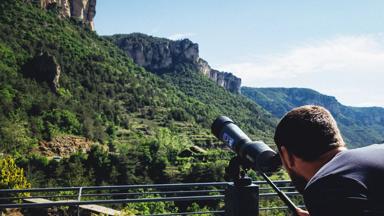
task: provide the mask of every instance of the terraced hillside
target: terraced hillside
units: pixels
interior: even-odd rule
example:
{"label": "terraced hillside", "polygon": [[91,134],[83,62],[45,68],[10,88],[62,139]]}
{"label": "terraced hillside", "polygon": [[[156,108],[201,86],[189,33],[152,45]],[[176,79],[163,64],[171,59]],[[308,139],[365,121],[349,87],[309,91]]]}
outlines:
{"label": "terraced hillside", "polygon": [[[173,76],[171,71],[160,76],[149,72],[133,63],[129,57],[109,41],[79,26],[76,20],[60,17],[55,7],[47,11],[20,0],[1,0],[0,6],[0,153],[14,157],[19,165],[25,168],[28,180],[35,186],[59,185],[126,184],[131,183],[222,180],[224,170],[231,153],[220,146],[210,133],[210,124],[219,115],[227,115],[234,119],[252,138],[263,139],[270,143],[276,119],[251,100],[232,94],[204,76],[195,72],[186,65],[180,72],[182,76]],[[72,151],[62,151],[48,148],[68,145],[60,140],[69,140]],[[60,163],[49,158],[56,152],[62,152]],[[200,146],[204,151],[198,151],[192,146]],[[84,146],[75,140],[81,140]],[[43,152],[50,152],[46,156]]]}

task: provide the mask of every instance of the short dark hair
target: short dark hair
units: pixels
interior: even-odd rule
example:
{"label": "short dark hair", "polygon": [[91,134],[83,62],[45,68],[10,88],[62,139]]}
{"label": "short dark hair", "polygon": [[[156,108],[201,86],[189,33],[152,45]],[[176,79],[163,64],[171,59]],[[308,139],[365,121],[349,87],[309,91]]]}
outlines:
{"label": "short dark hair", "polygon": [[283,146],[291,153],[307,161],[313,161],[319,158],[323,154],[335,148],[345,146],[344,142],[335,120],[329,111],[321,106],[308,105],[293,109],[284,116],[279,123],[276,129],[274,138],[275,142],[279,149]]}

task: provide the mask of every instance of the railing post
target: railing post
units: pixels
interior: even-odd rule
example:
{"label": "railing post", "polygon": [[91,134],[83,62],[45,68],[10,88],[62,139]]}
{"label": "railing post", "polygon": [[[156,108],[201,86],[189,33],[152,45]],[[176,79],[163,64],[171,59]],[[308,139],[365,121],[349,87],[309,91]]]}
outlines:
{"label": "railing post", "polygon": [[225,191],[225,216],[259,216],[259,186],[254,184],[247,185],[245,186],[241,185],[237,185],[230,183]]}
{"label": "railing post", "polygon": [[[80,202],[81,201],[82,191],[83,188],[81,187],[79,188],[78,197],[78,201]],[[78,204],[77,209],[77,215],[80,216],[80,207]]]}

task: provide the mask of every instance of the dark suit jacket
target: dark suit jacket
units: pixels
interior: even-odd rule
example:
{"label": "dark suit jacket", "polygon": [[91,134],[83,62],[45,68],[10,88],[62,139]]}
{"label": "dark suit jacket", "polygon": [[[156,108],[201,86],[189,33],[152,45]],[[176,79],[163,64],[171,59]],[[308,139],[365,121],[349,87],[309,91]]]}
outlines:
{"label": "dark suit jacket", "polygon": [[371,146],[350,150],[343,151],[337,154],[333,159],[323,166],[307,184],[304,194],[304,198],[306,206],[312,216],[384,216],[384,145],[371,145]]}

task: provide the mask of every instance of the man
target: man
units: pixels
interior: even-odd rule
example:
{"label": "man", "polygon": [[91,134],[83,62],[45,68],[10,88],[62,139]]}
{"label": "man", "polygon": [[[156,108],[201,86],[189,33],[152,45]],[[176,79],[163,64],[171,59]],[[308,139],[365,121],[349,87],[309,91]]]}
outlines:
{"label": "man", "polygon": [[278,147],[283,164],[290,176],[293,183],[299,192],[303,194],[306,207],[308,212],[298,208],[298,215],[325,216],[344,216],[377,215],[384,216],[384,145],[373,145],[357,149],[347,150],[335,121],[329,111],[322,107],[310,105],[296,108],[286,114],[277,126],[274,139]]}

